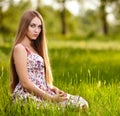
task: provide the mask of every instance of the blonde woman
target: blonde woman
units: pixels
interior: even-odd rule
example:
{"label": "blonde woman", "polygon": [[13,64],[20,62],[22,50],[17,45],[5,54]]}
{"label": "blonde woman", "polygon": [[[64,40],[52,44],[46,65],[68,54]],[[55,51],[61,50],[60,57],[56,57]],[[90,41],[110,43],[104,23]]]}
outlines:
{"label": "blonde woman", "polygon": [[49,60],[48,56],[46,43],[45,32],[44,24],[42,16],[36,11],[26,11],[21,18],[21,19],[17,33],[15,42],[11,53],[10,66],[10,73],[11,71],[10,82],[11,80],[10,86],[12,94],[12,98],[14,102],[16,100],[14,99],[21,100],[26,100],[30,98],[36,101],[40,102],[45,100],[53,102],[57,102],[63,104],[63,105],[72,104],[83,109],[87,109],[88,105],[87,101],[83,99],[84,98],[78,96],[74,96],[64,92],[53,85],[52,84],[53,79],[52,76]]}

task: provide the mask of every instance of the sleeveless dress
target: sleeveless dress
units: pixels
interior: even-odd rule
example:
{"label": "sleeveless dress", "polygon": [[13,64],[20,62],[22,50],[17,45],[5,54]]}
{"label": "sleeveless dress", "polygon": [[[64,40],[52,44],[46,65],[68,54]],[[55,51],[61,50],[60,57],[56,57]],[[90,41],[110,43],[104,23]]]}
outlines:
{"label": "sleeveless dress", "polygon": [[[49,87],[46,83],[45,76],[45,67],[43,58],[39,55],[30,51],[27,47],[24,46],[27,52],[27,68],[29,79],[38,87],[43,90],[47,93],[51,95],[55,95],[55,94]],[[26,101],[30,98],[34,100],[34,101],[41,102],[43,101],[40,97],[33,95],[27,91],[25,91],[25,90],[22,86],[20,82],[16,85],[16,86],[13,92],[12,97],[13,101],[15,101],[15,99],[21,100],[25,100]],[[68,100],[61,102],[60,102],[63,106],[67,105],[71,105],[76,106],[81,108],[83,107],[88,108],[88,104],[86,100],[79,96],[75,96],[73,95],[67,94]]]}

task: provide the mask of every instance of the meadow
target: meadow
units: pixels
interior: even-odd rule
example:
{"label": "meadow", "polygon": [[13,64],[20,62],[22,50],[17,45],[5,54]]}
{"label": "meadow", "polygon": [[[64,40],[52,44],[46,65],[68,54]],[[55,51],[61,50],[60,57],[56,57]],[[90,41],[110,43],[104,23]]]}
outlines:
{"label": "meadow", "polygon": [[73,40],[75,41],[69,40],[49,40],[48,43],[49,53],[51,64],[54,80],[54,85],[58,86],[61,89],[71,94],[75,95],[79,95],[83,97],[88,101],[89,105],[89,109],[85,112],[79,109],[71,107],[70,106],[65,108],[59,107],[55,104],[51,103],[41,103],[39,107],[36,107],[36,103],[31,101],[28,103],[21,103],[23,104],[17,103],[13,104],[11,100],[11,95],[9,91],[9,60],[10,54],[11,44],[6,44],[0,45],[0,116],[56,116],[119,116],[120,114],[120,58],[120,47],[119,49],[120,41],[108,41],[110,42],[102,41],[83,41]]}

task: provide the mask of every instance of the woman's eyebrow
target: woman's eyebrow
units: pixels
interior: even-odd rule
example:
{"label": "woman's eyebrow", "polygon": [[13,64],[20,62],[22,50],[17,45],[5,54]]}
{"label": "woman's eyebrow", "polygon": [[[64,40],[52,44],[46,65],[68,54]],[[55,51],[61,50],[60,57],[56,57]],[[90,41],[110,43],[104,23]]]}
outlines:
{"label": "woman's eyebrow", "polygon": [[[33,25],[37,25],[36,23],[30,23]],[[42,24],[38,24],[38,27],[39,26],[43,25]]]}

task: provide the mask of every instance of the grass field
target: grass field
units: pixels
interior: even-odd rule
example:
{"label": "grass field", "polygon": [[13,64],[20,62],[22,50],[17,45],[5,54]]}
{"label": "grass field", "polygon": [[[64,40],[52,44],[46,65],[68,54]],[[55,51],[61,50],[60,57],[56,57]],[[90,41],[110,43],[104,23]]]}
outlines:
{"label": "grass field", "polygon": [[52,70],[54,78],[54,85],[58,86],[61,89],[71,94],[79,95],[85,98],[89,103],[89,107],[88,111],[84,112],[80,110],[70,107],[65,108],[59,107],[56,104],[48,103],[41,104],[39,108],[37,108],[34,102],[19,104],[20,103],[12,104],[11,100],[11,96],[8,90],[9,90],[9,56],[11,47],[9,44],[1,45],[0,48],[0,116],[56,116],[119,116],[120,114],[120,71],[119,73],[120,67],[120,53],[119,42],[108,42],[86,41],[88,42],[83,41],[79,42],[78,40],[74,41],[68,40],[66,42],[62,40],[57,41],[52,40],[48,41],[49,49],[49,54],[51,62]]}

